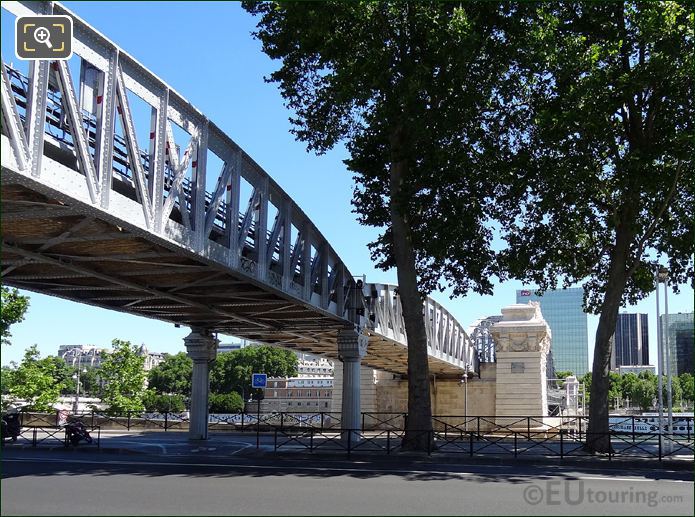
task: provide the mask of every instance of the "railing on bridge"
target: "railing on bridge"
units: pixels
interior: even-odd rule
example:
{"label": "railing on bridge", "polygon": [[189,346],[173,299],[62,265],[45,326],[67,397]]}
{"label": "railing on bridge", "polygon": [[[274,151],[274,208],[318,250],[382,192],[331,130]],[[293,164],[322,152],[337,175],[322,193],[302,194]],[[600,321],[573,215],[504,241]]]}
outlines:
{"label": "railing on bridge", "polygon": [[[14,15],[63,14],[73,18],[74,36],[72,61],[32,61],[26,74],[2,61],[2,91],[3,133],[12,152],[3,153],[3,167],[13,174],[13,180],[63,198],[67,196],[80,214],[106,214],[134,234],[156,237],[222,266],[335,317],[334,325],[354,324],[403,347],[407,344],[396,286],[368,284],[361,287],[313,223],[275,181],[228,136],[183,97],[100,33],[57,2],[6,2],[1,7]],[[430,356],[457,369],[477,371],[477,356],[461,325],[439,304],[428,298],[424,310]],[[3,242],[6,251],[39,262],[43,255],[22,248],[17,242]],[[215,315],[234,318],[232,312],[216,306]],[[135,134],[148,123],[148,138]],[[179,303],[181,299],[164,292],[164,298]],[[308,320],[306,332],[317,332]],[[12,275],[6,275],[5,282],[12,283]],[[72,79],[79,69],[77,85]]]}

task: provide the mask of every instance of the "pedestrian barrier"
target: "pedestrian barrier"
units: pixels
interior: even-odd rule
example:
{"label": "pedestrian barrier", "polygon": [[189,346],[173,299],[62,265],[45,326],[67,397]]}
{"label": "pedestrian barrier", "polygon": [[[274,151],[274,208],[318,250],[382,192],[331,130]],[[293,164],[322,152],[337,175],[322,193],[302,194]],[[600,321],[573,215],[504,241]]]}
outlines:
{"label": "pedestrian barrier", "polygon": [[[407,430],[415,436],[426,434],[430,449],[453,454],[526,456],[535,455],[566,457],[595,455],[589,450],[591,444],[609,437],[611,448],[605,455],[609,460],[617,456],[663,459],[678,455],[694,456],[693,417],[678,417],[672,433],[655,431],[648,417],[638,416],[611,417],[611,430],[607,433],[588,433],[588,417],[580,416],[560,417],[511,417],[437,415],[432,417],[432,430]],[[210,414],[209,427],[211,431],[255,432],[257,447],[262,433],[273,433],[275,451],[291,448],[307,449],[311,451],[378,452],[389,454],[401,451],[407,428],[407,412],[362,412],[361,429],[346,429],[341,424],[340,414],[336,412],[269,412],[263,413]],[[115,414],[94,410],[87,412],[68,414],[67,418],[80,421],[91,430],[112,429],[157,431],[188,430],[189,413],[158,413],[131,411]],[[52,440],[65,441],[64,427],[58,425],[61,418],[66,418],[65,412],[52,414],[21,411],[22,439],[36,445]]]}
{"label": "pedestrian barrier", "polygon": [[[67,426],[63,425],[35,425],[31,426],[21,426],[16,439],[6,443],[6,438],[0,442],[3,447],[8,443],[24,446],[29,445],[32,447],[57,445],[65,447],[71,447]],[[101,429],[99,426],[85,427],[89,432],[93,440],[91,444],[84,442],[80,442],[78,446],[82,447],[87,446],[95,446],[98,450],[101,446]]]}

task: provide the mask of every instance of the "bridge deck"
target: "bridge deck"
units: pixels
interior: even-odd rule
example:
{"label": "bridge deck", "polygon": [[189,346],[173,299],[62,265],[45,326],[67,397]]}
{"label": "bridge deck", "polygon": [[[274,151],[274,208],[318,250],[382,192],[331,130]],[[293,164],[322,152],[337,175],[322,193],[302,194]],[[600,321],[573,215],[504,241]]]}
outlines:
{"label": "bridge deck", "polygon": [[[74,51],[80,66],[79,91],[75,86],[66,62],[33,61],[27,76],[2,63],[2,277],[5,284],[118,311],[232,335],[337,358],[337,331],[348,326],[363,328],[370,336],[365,365],[401,374],[407,373],[407,347],[400,303],[391,286],[367,285],[362,290],[331,246],[305,214],[253,159],[191,104],[115,44],[56,2],[5,2],[1,7],[15,15],[64,14],[74,19]],[[461,326],[440,304],[428,299],[425,309],[431,373],[458,376],[466,363],[475,368],[473,347]],[[132,93],[146,103],[150,120],[149,146],[138,144],[129,97]],[[206,190],[206,174],[218,172],[207,164],[209,155],[224,163],[212,192]],[[174,127],[186,134],[190,141],[175,143]],[[252,191],[249,199],[242,197],[242,182]]]}

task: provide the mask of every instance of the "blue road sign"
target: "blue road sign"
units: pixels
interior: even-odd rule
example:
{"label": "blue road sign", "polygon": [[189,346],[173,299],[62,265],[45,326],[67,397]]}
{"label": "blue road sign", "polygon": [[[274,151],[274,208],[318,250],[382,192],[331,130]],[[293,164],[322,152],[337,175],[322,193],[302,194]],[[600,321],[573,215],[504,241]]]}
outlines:
{"label": "blue road sign", "polygon": [[252,376],[252,387],[255,388],[266,388],[267,384],[267,374],[261,373],[253,373]]}

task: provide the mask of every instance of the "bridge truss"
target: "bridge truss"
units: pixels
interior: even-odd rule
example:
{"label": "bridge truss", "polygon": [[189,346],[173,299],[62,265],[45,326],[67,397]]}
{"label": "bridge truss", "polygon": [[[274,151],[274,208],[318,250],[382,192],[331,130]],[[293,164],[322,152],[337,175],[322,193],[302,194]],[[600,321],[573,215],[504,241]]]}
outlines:
{"label": "bridge truss", "polygon": [[[407,350],[400,303],[393,286],[358,284],[326,239],[298,206],[266,172],[228,136],[183,97],[104,36],[57,2],[3,2],[2,7],[15,15],[60,14],[73,17],[73,48],[80,61],[79,91],[66,61],[31,61],[28,77],[2,62],[2,283],[83,303],[337,358],[336,333],[347,326],[355,326],[370,336],[365,365],[403,374],[407,368]],[[476,354],[461,326],[445,309],[429,298],[425,307],[431,370],[441,375],[458,375],[467,363],[472,370]],[[136,131],[133,95],[149,108],[149,143],[144,147]],[[222,163],[218,171],[212,163]]]}

